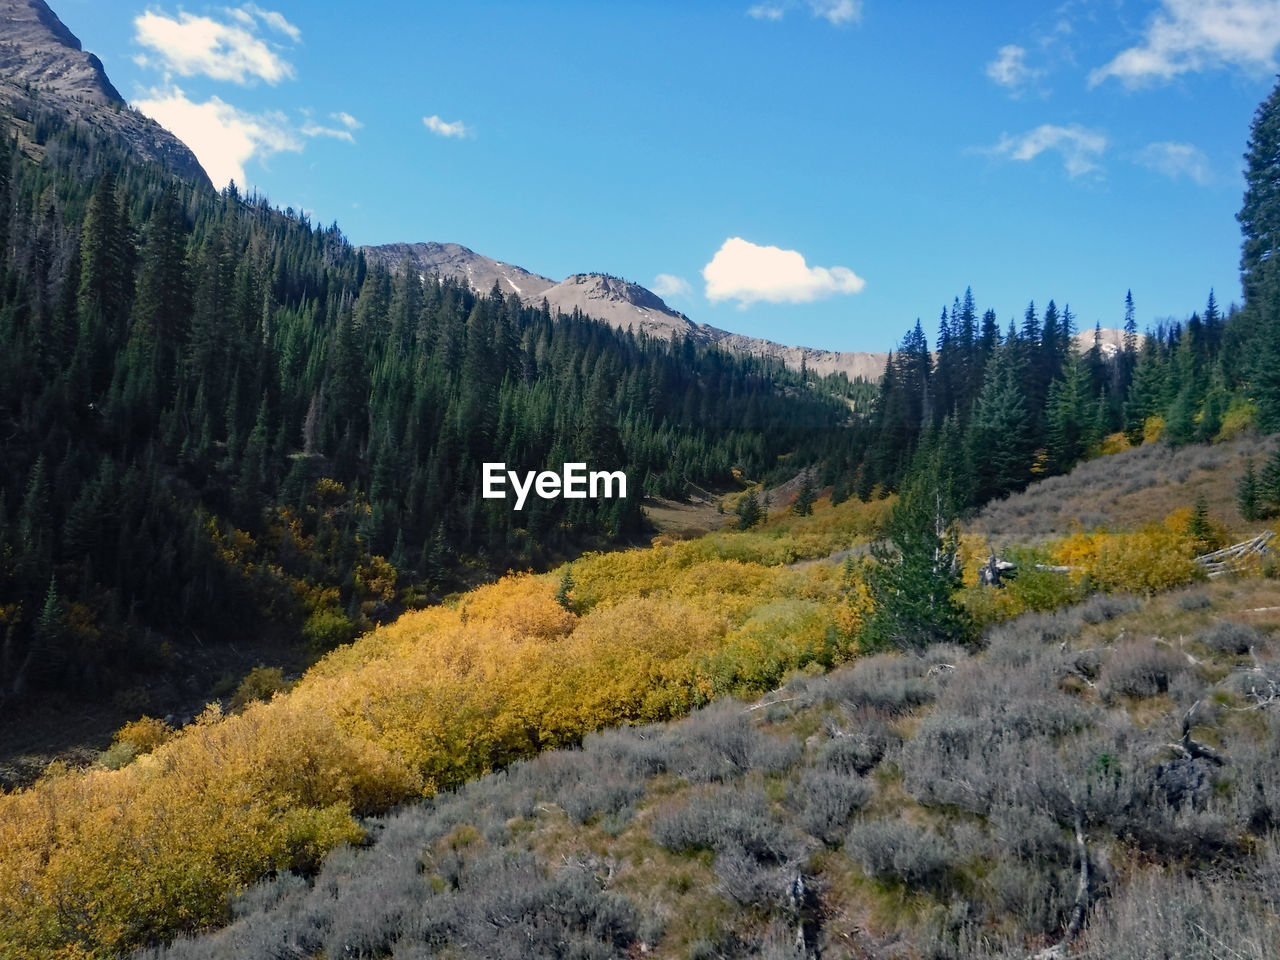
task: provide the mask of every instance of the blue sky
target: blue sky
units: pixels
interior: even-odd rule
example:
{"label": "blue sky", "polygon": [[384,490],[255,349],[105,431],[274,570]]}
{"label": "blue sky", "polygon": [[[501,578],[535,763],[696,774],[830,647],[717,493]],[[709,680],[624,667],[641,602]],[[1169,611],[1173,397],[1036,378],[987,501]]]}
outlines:
{"label": "blue sky", "polygon": [[1062,3],[847,0],[745,0],[741,2],[392,2],[364,5],[268,0],[240,5],[119,0],[53,0],[54,9],[104,65],[122,95],[188,140],[216,181],[235,179],[326,224],[336,220],[353,243],[448,240],[557,279],[574,272],[606,271],[652,287],[696,321],[784,342],[851,350],[887,350],[919,316],[932,342],[940,309],[971,285],[981,307],[994,307],[1005,325],[1031,301],[1069,303],[1080,327],[1120,326],[1124,293],[1132,287],[1142,324],[1200,309],[1211,286],[1224,305],[1238,298],[1240,168],[1252,112],[1276,82],[1280,0],[1072,0]]}

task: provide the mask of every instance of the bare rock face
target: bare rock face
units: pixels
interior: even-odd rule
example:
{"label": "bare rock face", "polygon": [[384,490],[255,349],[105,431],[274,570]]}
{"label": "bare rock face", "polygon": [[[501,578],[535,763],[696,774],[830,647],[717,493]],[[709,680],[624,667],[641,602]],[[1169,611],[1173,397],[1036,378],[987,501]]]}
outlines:
{"label": "bare rock face", "polygon": [[523,299],[535,299],[555,285],[555,281],[529,272],[520,267],[483,257],[458,243],[397,243],[361,248],[369,263],[383,266],[394,273],[407,266],[423,277],[435,275],[464,282],[478,292],[488,294],[496,282],[504,294],[515,294]]}
{"label": "bare rock face", "polygon": [[862,379],[874,382],[883,375],[888,359],[888,352],[858,352],[830,351],[800,346],[787,346],[770,341],[722,331],[715,328],[705,327],[714,334],[711,339],[725,350],[781,359],[787,367],[797,370],[803,367],[821,377],[843,372],[850,380]]}
{"label": "bare rock face", "polygon": [[142,159],[163,164],[180,177],[212,185],[190,148],[160,125],[128,107],[106,75],[99,58],[83,50],[81,44],[43,0],[0,0],[0,129],[11,136],[16,132],[21,148],[30,155],[40,156],[42,146],[32,140],[34,118],[43,111],[87,126],[93,132],[122,142]]}
{"label": "bare rock face", "polygon": [[705,333],[684,315],[672,309],[658,296],[644,287],[609,275],[599,274],[574,274],[542,294],[553,309],[569,315],[576,309],[583,314],[605,322],[613,327],[664,339],[670,339],[677,335],[703,341],[707,339]]}
{"label": "bare rock face", "polygon": [[733,352],[780,359],[791,369],[807,368],[820,376],[843,372],[851,379],[861,377],[873,381],[883,375],[887,353],[837,352],[790,346],[729,332],[691,321],[686,315],[669,307],[657,294],[637,284],[607,274],[591,273],[574,274],[559,283],[516,266],[483,256],[455,243],[399,243],[362,248],[367,260],[396,272],[407,265],[424,277],[433,275],[465,282],[478,293],[488,294],[496,283],[505,294],[515,293],[527,305],[539,306],[545,298],[551,310],[568,315],[576,311],[616,328],[663,339],[679,336],[704,344],[714,344]]}

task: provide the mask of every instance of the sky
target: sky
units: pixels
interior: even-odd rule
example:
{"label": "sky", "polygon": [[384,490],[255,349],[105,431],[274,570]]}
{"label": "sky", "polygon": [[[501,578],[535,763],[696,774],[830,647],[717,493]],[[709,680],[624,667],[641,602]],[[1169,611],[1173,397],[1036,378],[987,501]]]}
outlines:
{"label": "sky", "polygon": [[1121,326],[1125,293],[1132,290],[1142,326],[1202,309],[1212,287],[1223,306],[1237,300],[1242,158],[1253,112],[1276,82],[1280,0],[1069,0],[1046,3],[933,0],[598,0],[339,3],[264,0],[266,6],[121,0],[50,0],[56,12],[104,66],[125,99],[185,139],[219,187],[231,179],[326,226],[335,220],[353,244],[450,241],[557,280],[576,272],[607,272],[649,286],[694,321],[787,343],[843,350],[889,350],[919,317],[932,343],[941,311],[968,288],[1007,325],[1030,302],[1068,304],[1080,328]]}

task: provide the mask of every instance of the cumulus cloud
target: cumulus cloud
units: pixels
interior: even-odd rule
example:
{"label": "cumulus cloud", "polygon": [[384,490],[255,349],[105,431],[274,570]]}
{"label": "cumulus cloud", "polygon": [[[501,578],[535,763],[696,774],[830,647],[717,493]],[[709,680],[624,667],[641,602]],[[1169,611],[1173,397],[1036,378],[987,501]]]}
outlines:
{"label": "cumulus cloud", "polygon": [[262,159],[283,151],[301,152],[302,144],[290,129],[285,117],[278,113],[252,114],[241,111],[215,96],[202,103],[193,102],[180,88],[174,87],[167,90],[153,90],[133,105],[181,138],[194,152],[216,187],[224,187],[233,179],[241,185],[245,182],[244,164],[251,158]]}
{"label": "cumulus cloud", "polygon": [[1000,48],[996,58],[987,64],[985,72],[992,81],[1016,94],[1021,92],[1025,86],[1042,76],[1043,71],[1028,66],[1026,62],[1027,50],[1017,45],[1010,44]]}
{"label": "cumulus cloud", "polygon": [[446,122],[436,115],[422,118],[424,125],[432,132],[440,136],[448,138],[464,138],[471,135],[471,131],[462,121]]}
{"label": "cumulus cloud", "polygon": [[655,277],[652,290],[661,297],[688,296],[692,293],[692,289],[688,281],[676,275],[661,273]]}
{"label": "cumulus cloud", "polygon": [[183,76],[205,75],[213,79],[245,84],[261,79],[272,85],[294,76],[294,67],[251,31],[253,26],[241,20],[241,25],[221,22],[208,17],[179,12],[177,19],[155,11],[148,11],[135,18],[135,42],[154,52],[155,60],[145,57],[140,61]]}
{"label": "cumulus cloud", "polygon": [[756,245],[737,236],[726,240],[702,272],[707,298],[712,301],[736,300],[740,309],[761,301],[773,303],[806,303],[836,295],[858,293],[865,287],[865,280],[846,267],[810,267],[798,251]]}
{"label": "cumulus cloud", "polygon": [[1210,163],[1206,155],[1193,144],[1165,141],[1151,143],[1138,152],[1136,159],[1142,165],[1175,180],[1185,176],[1202,187],[1212,183],[1213,177]]}
{"label": "cumulus cloud", "polygon": [[1095,86],[1113,77],[1130,86],[1170,80],[1180,74],[1233,66],[1259,75],[1276,70],[1275,53],[1280,43],[1280,4],[1274,0],[1162,0],[1162,8],[1148,23],[1141,43],[1123,51],[1107,64],[1091,72],[1088,84]]}
{"label": "cumulus cloud", "polygon": [[329,115],[332,119],[339,122],[348,130],[355,130],[363,127],[363,123],[353,116],[345,112],[340,111]]}
{"label": "cumulus cloud", "polygon": [[1047,151],[1057,152],[1061,157],[1067,174],[1072,178],[1100,170],[1097,160],[1107,148],[1108,141],[1103,133],[1077,125],[1063,126],[1044,124],[1027,133],[1016,136],[1004,134],[996,145],[987,151],[992,155],[1018,161],[1030,161]]}
{"label": "cumulus cloud", "polygon": [[747,11],[748,15],[757,19],[775,21],[783,19],[790,10],[798,8],[807,8],[815,18],[821,18],[836,26],[860,22],[862,15],[862,0],[770,0],[750,6]]}

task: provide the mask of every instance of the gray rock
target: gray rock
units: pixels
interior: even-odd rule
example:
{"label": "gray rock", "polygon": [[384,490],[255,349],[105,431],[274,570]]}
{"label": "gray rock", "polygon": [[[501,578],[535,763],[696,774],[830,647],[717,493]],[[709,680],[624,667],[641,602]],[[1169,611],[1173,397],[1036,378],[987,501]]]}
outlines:
{"label": "gray rock", "polygon": [[0,0],[0,132],[17,138],[25,153],[38,159],[43,148],[31,140],[32,119],[43,111],[86,126],[92,133],[120,141],[143,160],[162,164],[178,176],[212,186],[192,150],[159,124],[128,107],[106,75],[99,58],[83,50],[81,44],[43,0]]}

